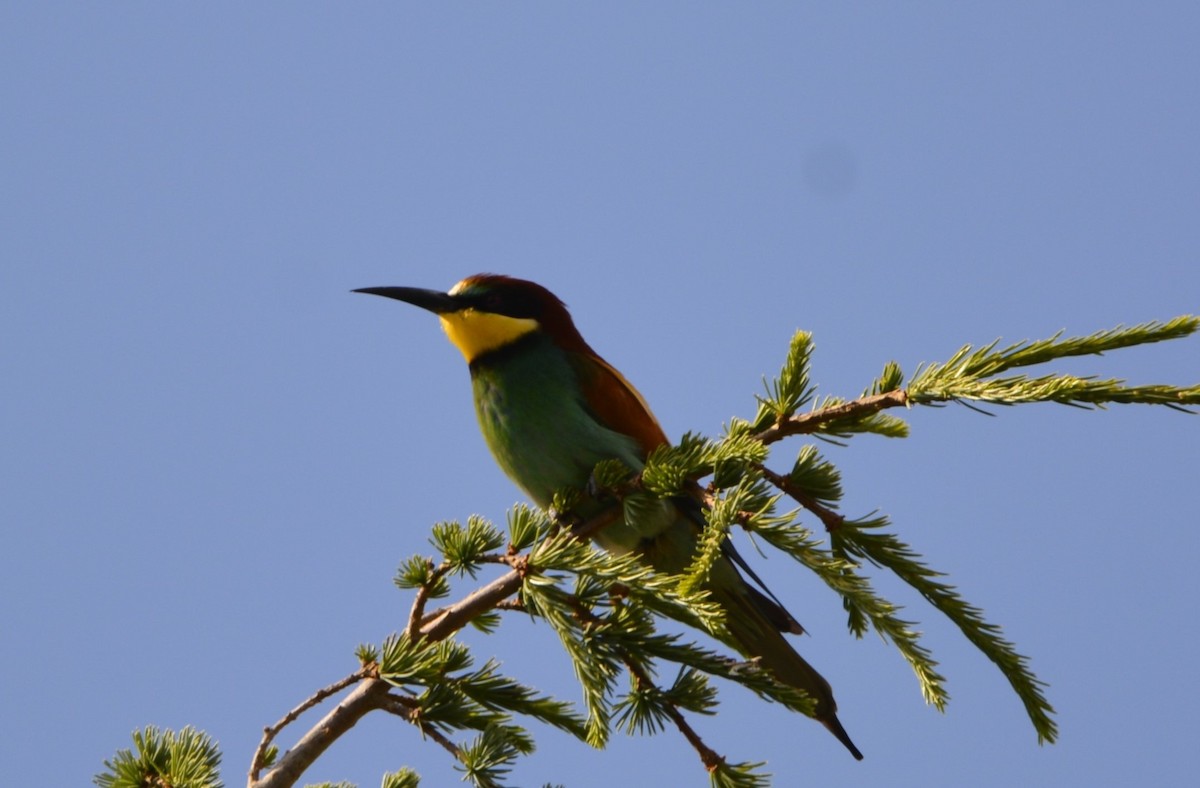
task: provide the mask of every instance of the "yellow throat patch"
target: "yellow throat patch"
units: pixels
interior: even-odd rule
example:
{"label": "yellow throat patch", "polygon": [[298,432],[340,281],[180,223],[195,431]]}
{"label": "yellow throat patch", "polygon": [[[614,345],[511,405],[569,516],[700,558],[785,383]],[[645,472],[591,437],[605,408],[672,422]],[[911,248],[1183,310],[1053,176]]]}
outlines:
{"label": "yellow throat patch", "polygon": [[501,348],[540,328],[538,321],[531,318],[519,318],[469,309],[439,315],[440,322],[450,340],[462,353],[468,364],[484,353]]}

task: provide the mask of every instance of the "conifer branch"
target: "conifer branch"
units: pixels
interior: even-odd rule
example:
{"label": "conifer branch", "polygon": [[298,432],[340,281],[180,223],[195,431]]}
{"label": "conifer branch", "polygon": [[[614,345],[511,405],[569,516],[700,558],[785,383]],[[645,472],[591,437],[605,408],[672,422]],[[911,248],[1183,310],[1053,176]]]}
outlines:
{"label": "conifer branch", "polygon": [[368,665],[340,680],[318,691],[290,711],[274,725],[264,728],[263,736],[253,755],[249,775],[249,782],[252,786],[258,779],[260,772],[267,762],[267,754],[273,740],[283,729],[301,716],[304,712],[355,683],[371,676],[376,666]]}
{"label": "conifer branch", "polygon": [[[889,363],[880,379],[862,397],[849,402],[827,399],[807,413],[795,414],[797,407],[814,399],[816,391],[808,384],[808,366],[813,352],[809,335],[797,336],[777,380],[768,387],[769,397],[761,400],[753,423],[735,421],[728,432],[731,438],[754,426],[754,437],[766,445],[797,433],[844,437],[863,431],[898,437],[908,434],[905,423],[881,413],[886,408],[971,400],[1000,404],[1045,401],[1087,407],[1130,403],[1163,405],[1180,410],[1200,402],[1200,385],[1185,387],[1158,385],[1127,386],[1123,380],[1059,375],[1001,375],[1009,370],[1073,356],[1098,354],[1121,348],[1184,337],[1200,330],[1200,317],[1184,316],[1165,322],[1152,321],[1128,328],[1119,327],[1080,337],[1063,338],[1061,332],[1045,340],[1020,342],[998,350],[998,341],[977,349],[965,345],[945,363],[923,366],[906,388],[899,367]],[[791,474],[784,476],[759,463],[753,467],[763,478],[817,516],[830,534],[833,553],[849,568],[857,558],[891,570],[955,623],[968,639],[1001,669],[1025,706],[1041,742],[1053,742],[1057,735],[1052,708],[1042,693],[1044,685],[1028,670],[1028,662],[1001,633],[1001,629],[983,620],[981,611],[961,598],[955,588],[936,579],[942,576],[919,560],[918,554],[894,535],[874,531],[887,523],[885,518],[849,521],[835,509],[842,492],[836,470],[809,451],[802,452]],[[754,529],[809,566],[835,588],[843,581],[830,564],[822,568],[819,553],[794,534],[785,538],[760,524]],[[875,620],[867,611],[873,594],[859,593],[842,596],[851,614],[851,629],[860,634],[865,619]],[[940,678],[934,672],[921,679],[928,699],[941,707]],[[909,658],[919,673],[928,666],[919,650]]]}
{"label": "conifer branch", "polygon": [[937,609],[947,616],[974,645],[998,666],[1022,701],[1041,741],[1053,743],[1057,736],[1057,727],[1052,717],[1053,709],[1041,690],[1046,685],[1029,671],[1027,658],[1017,653],[1013,644],[1002,637],[1001,628],[986,621],[981,610],[963,599],[954,587],[936,580],[943,575],[919,561],[919,555],[893,535],[872,530],[886,525],[886,518],[861,521],[849,521],[834,509],[823,505],[800,489],[787,478],[764,467],[764,477],[799,502],[805,508],[817,515],[831,535],[831,545],[836,555],[851,556],[888,569],[916,590]]}
{"label": "conifer branch", "polygon": [[917,377],[951,375],[980,378],[993,376],[1012,368],[1042,364],[1056,359],[1082,355],[1100,355],[1109,351],[1139,345],[1184,338],[1200,329],[1200,316],[1182,315],[1167,321],[1150,321],[1130,327],[1119,326],[1087,335],[1062,339],[1062,331],[1044,340],[1018,342],[996,351],[999,339],[977,350],[966,344],[944,364],[933,364],[918,373]]}
{"label": "conifer branch", "polygon": [[878,532],[878,528],[886,524],[885,517],[872,521],[849,521],[831,535],[834,548],[888,569],[915,589],[937,609],[947,616],[972,643],[999,668],[1021,700],[1038,735],[1039,743],[1053,743],[1057,738],[1057,725],[1051,716],[1055,711],[1042,692],[1046,685],[1029,670],[1028,658],[1018,653],[1014,644],[1004,638],[1000,627],[985,621],[982,610],[963,599],[955,587],[938,581],[943,575],[920,561],[920,556],[893,534]]}
{"label": "conifer branch", "polygon": [[389,693],[380,704],[379,708],[398,716],[417,727],[423,735],[428,737],[441,746],[457,760],[461,759],[461,750],[457,745],[435,727],[421,719],[419,704],[412,699]]}
{"label": "conifer branch", "polygon": [[[391,702],[387,683],[374,678],[368,666],[359,671],[319,691],[294,709],[274,726],[264,729],[264,737],[253,757],[247,788],[289,788],[297,782],[305,770],[337,739],[355,725],[362,716]],[[515,595],[520,590],[529,557],[519,554],[491,557],[512,567],[510,571],[474,591],[454,604],[422,616],[411,640],[435,643],[445,639],[475,619]],[[308,710],[357,681],[359,686],[312,728],[265,775],[259,776],[266,763],[268,748],[281,731]],[[607,525],[619,516],[619,507],[610,507],[572,529],[577,538],[584,539]],[[418,562],[409,561],[408,566],[427,565],[430,570],[419,588],[439,588],[446,572],[423,559]],[[406,633],[414,631],[411,619],[405,629]],[[438,594],[431,590],[426,592],[426,599]],[[414,611],[421,610],[414,603]]]}
{"label": "conifer branch", "polygon": [[388,694],[389,685],[381,680],[369,677],[362,680],[342,701],[314,726],[263,776],[248,783],[248,788],[291,788],[313,762],[339,738],[348,731],[364,716],[371,711],[382,707]]}
{"label": "conifer branch", "polygon": [[835,532],[845,521],[845,517],[832,508],[825,506],[815,497],[787,477],[773,471],[765,466],[759,466],[759,470],[768,482],[798,502],[802,507],[816,515],[821,521],[827,532]]}
{"label": "conifer branch", "polygon": [[421,637],[434,642],[445,638],[468,624],[472,619],[485,612],[494,608],[496,604],[516,594],[520,590],[522,575],[518,570],[514,569],[472,592],[458,602],[428,614],[421,620],[418,632]]}
{"label": "conifer branch", "polygon": [[808,530],[789,522],[771,524],[757,523],[752,531],[811,570],[833,590],[840,595],[849,614],[851,631],[860,638],[865,632],[865,624],[869,623],[879,635],[894,645],[916,674],[925,701],[942,711],[949,698],[944,677],[937,670],[938,663],[920,641],[920,633],[914,629],[914,623],[897,617],[899,607],[881,596],[873,589],[868,579],[857,572],[857,565],[843,556],[821,549]]}
{"label": "conifer branch", "polygon": [[436,588],[440,586],[446,573],[450,567],[446,562],[435,568],[431,560],[426,559],[428,574],[428,582],[422,582],[417,586],[410,612],[406,633],[410,639],[416,639],[420,633],[420,626],[424,618],[424,612],[427,603]]}
{"label": "conifer branch", "polygon": [[147,786],[187,785],[191,788],[222,788],[219,772],[221,756],[218,746],[206,733],[187,726],[178,731],[160,729],[154,726],[147,727],[133,732],[134,749],[119,749],[113,758],[104,762],[106,771],[96,775],[92,781],[101,788],[140,788]]}
{"label": "conifer branch", "polygon": [[[763,425],[753,436],[768,445],[791,435],[869,431],[898,436],[896,424],[868,424],[870,417],[888,408],[966,400],[1003,404],[1042,401],[1101,407],[1106,404],[1154,404],[1184,410],[1185,406],[1200,404],[1200,384],[1182,387],[1167,385],[1126,386],[1122,380],[1059,375],[995,377],[1007,370],[1079,355],[1098,355],[1113,350],[1185,337],[1200,329],[1200,317],[1184,315],[1165,322],[1152,321],[1128,328],[1122,326],[1085,336],[1062,338],[1062,331],[1045,340],[1019,342],[997,351],[998,340],[978,349],[965,345],[945,363],[922,366],[906,388],[901,388],[903,374],[892,364],[869,393],[850,401],[827,401],[807,413],[797,414],[796,409],[814,398],[807,379],[807,365],[811,356],[810,339],[805,335],[802,358],[796,358],[795,343],[778,381],[768,388],[780,398],[761,402],[755,424]],[[798,365],[803,365],[803,396],[795,395]]]}
{"label": "conifer branch", "polygon": [[768,702],[777,702],[790,710],[812,717],[816,714],[814,700],[804,692],[790,685],[782,683],[768,670],[755,660],[739,660],[685,641],[675,636],[656,633],[638,637],[636,649],[653,657],[673,662],[715,677],[739,684]]}
{"label": "conifer branch", "polygon": [[897,390],[864,396],[855,400],[829,405],[807,413],[787,416],[768,427],[756,433],[755,437],[764,444],[773,443],[791,435],[810,434],[828,431],[830,426],[866,417],[888,408],[908,406],[909,398],[905,390]]}
{"label": "conifer branch", "polygon": [[[471,593],[454,604],[440,609],[422,617],[418,631],[421,636],[431,641],[441,640],[466,625],[474,618],[512,596],[520,590],[522,575],[525,568],[520,555],[505,558],[515,565],[514,569]],[[573,529],[571,533],[578,539],[586,539],[621,516],[619,507],[611,506]]]}
{"label": "conifer branch", "polygon": [[[709,747],[691,726],[675,704],[664,698],[661,705],[663,712],[672,722],[697,753],[707,771],[712,772],[725,763],[725,758]],[[656,684],[649,673],[642,664],[625,653],[624,660],[627,669],[634,678],[639,690],[656,694],[661,698],[664,693]]]}
{"label": "conifer branch", "polygon": [[[904,438],[908,424],[883,410],[952,401],[1003,404],[1050,402],[1086,407],[1130,403],[1164,405],[1181,411],[1200,403],[1200,386],[1129,385],[1123,380],[1059,374],[1027,375],[1011,371],[1060,359],[1180,338],[1200,330],[1200,317],[1184,316],[1080,336],[962,348],[946,362],[921,366],[909,383],[894,362],[857,400],[818,399],[810,376],[814,345],[807,331],[795,334],[779,376],[767,384],[752,421],[734,420],[720,441],[687,434],[678,445],[657,449],[637,475],[616,461],[597,465],[592,479],[615,498],[585,522],[568,523],[523,506],[510,511],[508,538],[482,518],[435,524],[432,541],[442,560],[414,556],[401,565],[395,583],[416,592],[403,635],[389,638],[381,650],[360,647],[361,669],[310,696],[264,732],[248,770],[248,788],[286,788],[364,715],[376,709],[399,715],[452,754],[470,783],[493,786],[534,743],[512,716],[532,717],[601,747],[608,740],[615,708],[618,728],[658,733],[669,720],[696,750],[714,786],[746,787],[766,784],[756,764],[730,764],[699,737],[682,712],[711,713],[717,699],[705,676],[724,677],[795,711],[813,715],[813,700],[753,661],[741,662],[654,630],[653,614],[669,617],[728,641],[722,612],[706,598],[706,579],[733,525],[739,524],[810,569],[841,597],[856,637],[873,628],[911,664],[926,700],[941,710],[949,697],[936,663],[898,607],[878,595],[860,571],[865,562],[892,572],[951,620],[978,649],[998,666],[1023,703],[1042,743],[1058,736],[1051,707],[1025,656],[897,535],[881,531],[888,521],[880,515],[851,521],[838,511],[843,492],[837,468],[806,446],[787,475],[768,468],[769,446],[791,435],[814,435],[834,443],[862,432]],[[498,624],[500,610],[518,610],[547,619],[568,652],[583,689],[588,717],[501,674],[493,660],[471,671],[471,653],[451,636],[469,623],[487,631]],[[659,575],[631,555],[612,557],[586,541],[620,517],[635,523],[642,512],[658,512],[667,499],[700,523],[698,500],[708,501],[707,528],[684,576]],[[159,760],[173,758],[203,771],[207,785],[219,785],[216,745],[188,728],[176,734],[148,728],[134,735],[139,754],[121,750],[97,783],[120,788],[154,776]],[[351,686],[350,692],[275,763],[274,739],[307,711]],[[426,613],[429,601],[449,595],[451,577],[473,577],[487,564],[504,565],[508,571],[447,606]],[[783,493],[819,519],[830,537],[828,549],[789,514],[774,513]],[[674,685],[666,691],[653,680],[655,659],[683,665]],[[613,681],[625,669],[634,689],[613,705]],[[555,498],[555,508],[568,512],[583,493]],[[456,744],[450,734],[464,729],[479,732],[470,743]],[[695,481],[712,477],[704,494]],[[567,578],[575,580],[572,592],[560,587]]]}
{"label": "conifer branch", "polygon": [[600,631],[608,631],[617,643],[615,652],[635,683],[632,695],[642,699],[640,704],[631,699],[625,706],[627,728],[656,732],[660,716],[670,721],[696,751],[713,785],[735,788],[761,788],[769,784],[765,775],[756,771],[763,763],[729,764],[726,759],[706,744],[679,708],[683,704],[700,713],[712,713],[716,695],[692,667],[685,668],[670,691],[664,691],[654,680],[651,665],[641,655],[658,656],[690,666],[697,662],[704,666],[697,669],[732,679],[758,689],[770,686],[765,697],[775,690],[790,701],[789,706],[812,714],[811,699],[779,682],[755,663],[739,663],[688,644],[675,651],[676,639],[672,636],[657,635],[645,617],[640,617],[641,627],[627,618],[635,615],[631,610],[614,611],[613,615],[626,615],[630,628],[611,627],[610,622],[597,615],[581,600],[575,598],[577,618],[587,627]]}
{"label": "conifer branch", "polygon": [[1106,404],[1156,404],[1184,410],[1184,406],[1200,404],[1200,385],[1181,387],[1165,385],[1125,386],[1123,380],[1060,375],[996,377],[1010,369],[1044,363],[1056,359],[1082,355],[1096,355],[1116,349],[1186,337],[1200,329],[1200,316],[1181,316],[1166,322],[1152,321],[1128,328],[1119,327],[1080,337],[1062,338],[1062,331],[1045,340],[1019,342],[998,350],[998,340],[978,349],[965,345],[945,363],[928,365],[918,370],[908,387],[908,396],[916,405],[967,399],[999,404],[1045,401],[1076,405],[1102,407]]}

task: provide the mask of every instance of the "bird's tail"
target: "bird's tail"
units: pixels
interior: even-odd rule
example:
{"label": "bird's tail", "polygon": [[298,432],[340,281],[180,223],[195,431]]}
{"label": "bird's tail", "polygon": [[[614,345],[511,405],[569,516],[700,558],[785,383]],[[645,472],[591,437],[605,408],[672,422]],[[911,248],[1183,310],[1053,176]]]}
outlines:
{"label": "bird's tail", "polygon": [[711,597],[726,610],[726,626],[737,648],[747,657],[756,658],[782,682],[802,690],[815,701],[815,719],[823,724],[846,748],[859,761],[864,757],[850,738],[837,716],[837,707],[830,684],[806,661],[795,651],[779,631],[767,618],[751,597],[747,586],[721,583],[719,587],[710,587]]}

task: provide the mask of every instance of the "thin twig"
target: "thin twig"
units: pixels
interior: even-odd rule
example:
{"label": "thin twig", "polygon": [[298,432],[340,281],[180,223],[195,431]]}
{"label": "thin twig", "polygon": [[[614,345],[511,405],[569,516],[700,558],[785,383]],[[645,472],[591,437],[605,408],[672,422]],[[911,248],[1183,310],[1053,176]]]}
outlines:
{"label": "thin twig", "polygon": [[[291,788],[318,756],[368,712],[393,703],[388,684],[374,677],[374,667],[368,667],[337,683],[319,691],[270,728],[265,729],[263,742],[254,754],[247,788]],[[480,615],[502,604],[519,591],[525,575],[536,569],[529,564],[529,554],[488,557],[490,561],[511,565],[512,570],[453,604],[417,618],[421,610],[414,602],[414,614],[406,629],[411,638],[416,621],[415,635],[432,643],[445,639]],[[264,777],[257,777],[264,765],[266,749],[278,733],[305,711],[356,681],[362,682],[339,705],[305,734]],[[620,506],[611,506],[573,529],[572,533],[580,539],[591,536],[620,517]],[[425,730],[433,739],[436,734]]]}
{"label": "thin twig", "polygon": [[[524,575],[533,570],[529,565],[529,555],[505,556],[505,562],[513,566],[513,570],[451,605],[440,609],[425,617],[420,623],[419,634],[431,642],[440,641],[467,624],[478,615],[495,608],[497,604],[519,591]],[[591,536],[620,517],[621,513],[620,507],[612,506],[572,530],[575,536],[582,539]]]}
{"label": "thin twig", "polygon": [[436,642],[444,639],[463,627],[472,620],[514,594],[520,589],[524,574],[514,569],[483,587],[475,590],[462,599],[425,617],[421,622],[417,630],[419,635],[430,642]]}
{"label": "thin twig", "polygon": [[862,397],[851,401],[793,416],[783,419],[755,435],[763,444],[770,444],[791,435],[802,434],[809,434],[820,431],[829,422],[872,414],[888,408],[908,406],[909,402],[907,392],[902,389]]}
{"label": "thin twig", "polygon": [[[657,685],[641,661],[637,659],[625,648],[618,648],[618,652],[627,669],[637,682],[640,688],[647,688],[656,692],[662,700],[665,711],[679,730],[698,753],[706,769],[711,773],[725,763],[724,757],[708,747],[687,721],[676,705],[665,697],[665,693]],[[603,619],[577,597],[570,594],[574,616],[587,627],[595,626],[603,623]]]}
{"label": "thin twig", "polygon": [[259,780],[250,779],[249,788],[289,788],[297,782],[308,767],[335,741],[352,727],[367,713],[382,706],[388,694],[389,684],[379,679],[368,677],[361,680],[356,688],[312,728]]}
{"label": "thin twig", "polygon": [[456,744],[430,724],[422,720],[419,715],[419,707],[415,700],[389,694],[380,706],[383,710],[401,717],[415,726],[421,731],[422,735],[427,736],[445,749],[457,760],[461,761],[461,750]]}
{"label": "thin twig", "polygon": [[271,743],[281,730],[299,717],[306,711],[336,693],[372,674],[376,666],[365,666],[359,670],[340,680],[316,692],[310,697],[290,711],[274,725],[264,728],[263,737],[254,753],[249,774],[250,785],[256,781],[265,763],[267,751]]}
{"label": "thin twig", "polygon": [[572,529],[572,533],[576,538],[583,539],[589,538],[621,517],[623,513],[619,504],[614,504]]}
{"label": "thin twig", "polygon": [[826,531],[831,532],[837,529],[844,524],[846,518],[836,511],[819,503],[816,499],[809,495],[787,477],[777,473],[760,464],[756,466],[761,472],[768,482],[794,499],[804,508],[816,515],[824,524]]}
{"label": "thin twig", "polygon": [[410,612],[409,622],[406,631],[406,636],[414,643],[419,633],[419,625],[424,616],[424,610],[432,589],[436,587],[450,567],[445,563],[434,568],[432,560],[427,560],[430,571],[429,579],[417,588]]}
{"label": "thin twig", "polygon": [[[691,726],[675,704],[663,697],[663,708],[675,725],[697,752],[707,771],[712,772],[725,763],[725,758],[707,746]],[[631,657],[623,649],[622,658],[631,674],[634,676],[640,687],[654,689],[661,697],[664,693],[654,682],[641,663]]]}

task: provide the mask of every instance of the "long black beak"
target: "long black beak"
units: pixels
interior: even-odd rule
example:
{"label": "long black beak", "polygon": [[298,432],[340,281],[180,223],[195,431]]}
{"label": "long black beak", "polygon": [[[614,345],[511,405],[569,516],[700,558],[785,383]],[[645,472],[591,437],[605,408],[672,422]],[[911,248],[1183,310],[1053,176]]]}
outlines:
{"label": "long black beak", "polygon": [[404,287],[369,287],[354,290],[353,292],[377,295],[402,301],[422,308],[437,314],[444,314],[459,311],[463,307],[454,297],[448,294],[434,290]]}

